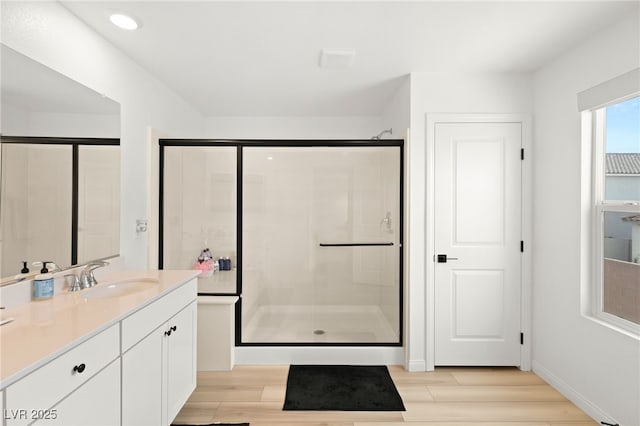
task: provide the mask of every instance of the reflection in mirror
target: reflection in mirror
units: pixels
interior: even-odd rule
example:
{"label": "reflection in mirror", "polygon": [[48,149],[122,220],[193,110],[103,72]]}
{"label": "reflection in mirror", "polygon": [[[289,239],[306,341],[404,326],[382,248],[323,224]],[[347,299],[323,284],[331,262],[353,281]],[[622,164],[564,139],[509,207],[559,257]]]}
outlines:
{"label": "reflection in mirror", "polygon": [[120,127],[119,104],[1,44],[1,76],[0,167],[0,276],[5,277],[0,284],[8,283],[22,270],[22,261],[27,261],[31,276],[39,271],[39,267],[31,266],[34,261],[51,260],[64,267],[118,254],[119,249]]}
{"label": "reflection in mirror", "polygon": [[87,146],[79,146],[78,189],[78,253],[76,263],[85,263],[89,261],[117,254],[119,250],[119,233],[120,151],[118,146]]}
{"label": "reflection in mirror", "polygon": [[[43,261],[50,260],[59,265],[71,265],[71,227],[72,201],[72,163],[71,146],[59,145],[21,144],[2,144],[2,163],[1,207],[0,212],[2,219],[2,268],[11,274],[20,272],[22,261],[32,262],[38,260]],[[35,273],[39,268],[33,268]]]}

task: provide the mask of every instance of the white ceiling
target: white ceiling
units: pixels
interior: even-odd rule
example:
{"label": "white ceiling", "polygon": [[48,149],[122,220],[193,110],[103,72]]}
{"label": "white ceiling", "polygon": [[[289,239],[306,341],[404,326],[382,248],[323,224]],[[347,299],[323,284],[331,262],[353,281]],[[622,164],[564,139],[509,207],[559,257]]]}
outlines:
{"label": "white ceiling", "polygon": [[[581,40],[630,13],[638,14],[638,1],[584,1],[558,1],[446,2],[424,1],[331,2],[289,1],[282,2],[158,1],[128,2],[62,1],[63,5],[134,60],[160,79],[206,116],[317,116],[378,115],[383,111],[404,75],[413,72],[532,72]],[[355,64],[349,70],[323,69],[318,67],[321,48],[347,48],[356,50]],[[107,19],[112,11],[128,12],[142,21],[142,29],[132,32],[117,29]]]}

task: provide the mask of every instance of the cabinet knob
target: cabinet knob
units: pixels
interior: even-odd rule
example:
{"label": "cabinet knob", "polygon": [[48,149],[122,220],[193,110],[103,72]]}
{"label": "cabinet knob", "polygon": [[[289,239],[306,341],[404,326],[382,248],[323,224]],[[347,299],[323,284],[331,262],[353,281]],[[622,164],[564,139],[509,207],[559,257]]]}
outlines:
{"label": "cabinet knob", "polygon": [[171,327],[172,332],[173,331],[176,331],[177,329],[177,325],[176,327],[175,325]]}
{"label": "cabinet knob", "polygon": [[166,336],[170,336],[172,332],[172,331],[170,328],[169,330],[164,332],[165,337]]}
{"label": "cabinet knob", "polygon": [[83,362],[82,364],[74,366],[73,371],[78,373],[82,373],[85,370],[86,366]]}

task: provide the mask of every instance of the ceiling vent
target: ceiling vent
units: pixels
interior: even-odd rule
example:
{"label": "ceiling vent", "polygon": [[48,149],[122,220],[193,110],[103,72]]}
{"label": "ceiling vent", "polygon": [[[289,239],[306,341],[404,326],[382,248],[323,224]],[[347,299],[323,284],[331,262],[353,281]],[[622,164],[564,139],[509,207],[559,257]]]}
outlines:
{"label": "ceiling vent", "polygon": [[320,59],[320,68],[343,69],[350,68],[353,64],[355,60],[355,49],[331,49],[325,48],[321,50]]}

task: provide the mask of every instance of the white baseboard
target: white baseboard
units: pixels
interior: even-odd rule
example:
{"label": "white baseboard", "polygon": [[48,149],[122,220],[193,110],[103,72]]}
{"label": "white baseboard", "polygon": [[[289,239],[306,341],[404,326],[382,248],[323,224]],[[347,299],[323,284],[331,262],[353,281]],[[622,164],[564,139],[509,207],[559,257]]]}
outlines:
{"label": "white baseboard", "polygon": [[422,371],[422,372],[426,371],[426,362],[423,360],[411,360],[407,361],[407,365],[404,367],[410,372],[415,372]]}
{"label": "white baseboard", "polygon": [[558,391],[569,400],[591,417],[598,423],[605,421],[612,424],[617,424],[618,422],[596,405],[564,381],[537,362],[533,360],[532,365],[532,371]]}
{"label": "white baseboard", "polygon": [[235,348],[235,365],[275,365],[298,364],[345,364],[368,365],[403,365],[404,351],[402,347],[283,347],[256,346],[240,346]]}

